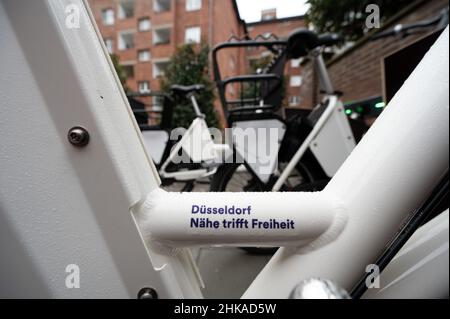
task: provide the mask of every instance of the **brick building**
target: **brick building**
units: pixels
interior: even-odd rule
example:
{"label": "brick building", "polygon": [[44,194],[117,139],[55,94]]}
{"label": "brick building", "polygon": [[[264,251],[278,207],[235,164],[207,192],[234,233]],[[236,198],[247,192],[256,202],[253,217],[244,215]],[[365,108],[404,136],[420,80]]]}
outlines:
{"label": "brick building", "polygon": [[[127,85],[132,91],[145,93],[151,90],[159,90],[159,77],[163,75],[170,58],[174,53],[178,45],[189,42],[198,43],[202,41],[207,43],[212,47],[219,42],[226,41],[231,35],[242,36],[246,27],[239,15],[235,1],[209,0],[89,0],[90,6],[109,52],[117,55],[121,64],[125,67],[128,76]],[[231,52],[229,57],[224,57],[235,61],[228,63],[229,67],[240,69],[242,59],[237,52]]]}
{"label": "brick building", "polygon": [[[241,18],[235,0],[89,0],[90,6],[109,52],[118,56],[120,63],[125,69],[128,76],[127,85],[131,91],[143,93],[160,90],[159,77],[163,75],[169,60],[179,45],[189,42],[206,42],[212,48],[219,43],[226,41],[232,36],[243,38],[247,35],[254,38],[258,35],[267,35],[271,33],[280,38],[285,37],[295,29],[305,26],[304,16],[278,19],[276,9],[263,10],[260,22],[246,24]],[[229,49],[219,55],[219,63],[223,77],[247,73],[250,69],[251,62],[264,56],[269,53],[259,50]],[[286,104],[293,106],[299,106],[299,91],[303,80],[301,76],[301,69],[299,61],[292,61],[287,68],[288,79]],[[221,110],[218,100],[216,106],[220,116]],[[237,88],[227,94],[237,94]]]}
{"label": "brick building", "polygon": [[[266,38],[269,38],[272,34],[279,38],[287,38],[294,30],[306,27],[305,16],[297,16],[278,19],[275,8],[271,10],[264,10],[262,13],[261,21],[247,24],[248,35],[253,39],[261,35]],[[285,74],[287,75],[286,84],[286,100],[285,105],[291,107],[300,107],[300,90],[303,81],[302,72],[302,67],[299,60],[291,60],[286,67]],[[251,65],[253,61],[260,59],[270,53],[266,51],[256,50],[249,50],[247,53],[247,59],[249,64]]]}
{"label": "brick building", "polygon": [[[279,39],[285,37],[295,29],[307,26],[303,16],[278,19],[276,9],[264,10],[261,14],[261,21],[247,24],[241,19],[235,0],[88,0],[108,50],[118,56],[121,64],[125,67],[128,75],[127,85],[133,92],[159,91],[159,79],[178,45],[188,42],[198,43],[204,40],[211,48],[220,43],[226,41],[232,36],[242,38],[247,35],[253,38],[259,35],[267,37],[274,33]],[[393,37],[371,42],[369,34],[328,62],[331,77],[336,89],[344,93],[343,100],[347,103],[358,101],[381,99],[383,95],[382,61],[388,55],[419,39],[423,34],[412,35],[405,38]],[[287,79],[286,83],[287,91],[285,106],[310,109],[318,100],[317,84],[309,63],[304,65],[298,61],[290,61],[286,68]],[[417,0],[386,22],[377,33],[400,23],[409,23],[433,17],[449,4],[447,0]],[[218,56],[223,77],[246,73],[250,71],[253,62],[270,54],[266,51],[251,49],[247,50],[231,49]],[[220,107],[217,100],[216,106],[220,116]],[[232,91],[227,94],[236,94],[238,88]]]}
{"label": "brick building", "polygon": [[[383,25],[381,29],[376,30],[360,40],[351,47],[334,57],[327,63],[331,78],[336,90],[344,92],[342,99],[346,104],[359,103],[364,103],[364,101],[382,101],[384,97],[383,86],[383,62],[384,58],[401,49],[407,46],[428,34],[434,31],[435,27],[425,29],[418,33],[406,37],[394,36],[374,41],[369,41],[372,35],[393,27],[398,24],[408,24],[432,18],[438,15],[443,9],[448,8],[448,1],[444,0],[415,0]],[[312,74],[310,65],[306,65],[304,71],[304,81],[301,92],[301,106],[304,108],[311,108],[318,101],[317,86],[313,82],[315,78]]]}

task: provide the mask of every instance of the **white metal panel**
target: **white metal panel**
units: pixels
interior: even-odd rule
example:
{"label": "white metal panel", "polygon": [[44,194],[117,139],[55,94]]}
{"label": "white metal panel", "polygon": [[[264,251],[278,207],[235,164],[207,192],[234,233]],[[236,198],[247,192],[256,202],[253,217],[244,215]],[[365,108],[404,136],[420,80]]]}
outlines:
{"label": "white metal panel", "polygon": [[202,118],[196,118],[190,127],[185,134],[180,142],[181,146],[186,154],[189,155],[190,159],[195,163],[200,163],[205,162],[212,161],[216,160],[219,154],[216,150],[215,145],[208,127],[206,121]]}
{"label": "white metal panel", "polygon": [[355,140],[341,101],[339,101],[330,117],[312,142],[310,148],[313,153],[328,176],[332,177],[350,154],[356,146]]}
{"label": "white metal panel", "polygon": [[[153,164],[146,155],[139,130],[98,32],[93,25],[93,19],[82,1],[74,0],[49,1],[3,0],[0,4],[0,144],[0,297],[107,298],[135,298],[140,288],[148,286],[155,288],[161,297],[197,297],[201,295],[189,256],[182,250],[171,256],[161,256],[144,245],[131,213],[133,206],[143,200],[147,193],[158,187],[159,181]],[[86,148],[77,149],[67,142],[67,131],[76,124],[84,127],[90,132],[91,142]],[[80,267],[80,289],[68,289],[65,284],[66,268],[71,263]],[[70,3],[80,12],[80,28],[69,28],[66,24],[66,9]]]}
{"label": "white metal panel", "polygon": [[400,299],[448,298],[449,293],[449,212],[448,210],[417,230],[414,234],[386,268],[380,275],[380,288],[369,289],[362,298],[369,299],[391,299],[395,298]]}
{"label": "white metal panel", "polygon": [[[239,138],[240,132],[236,133],[233,129],[233,138],[235,142],[236,151],[241,158],[248,161],[247,163],[256,175],[260,178],[262,182],[267,182],[272,174],[276,172],[278,163],[278,152],[286,130],[284,123],[275,119],[268,120],[242,121],[234,122],[234,128],[238,128],[243,130],[254,129],[255,142],[244,138]],[[271,145],[270,135],[275,131],[277,134],[277,140],[275,145]]]}
{"label": "white metal panel", "polygon": [[160,164],[166,148],[167,144],[169,140],[169,135],[167,131],[159,130],[155,131],[151,130],[142,132],[143,138],[147,152],[148,152],[153,160],[156,164]]}

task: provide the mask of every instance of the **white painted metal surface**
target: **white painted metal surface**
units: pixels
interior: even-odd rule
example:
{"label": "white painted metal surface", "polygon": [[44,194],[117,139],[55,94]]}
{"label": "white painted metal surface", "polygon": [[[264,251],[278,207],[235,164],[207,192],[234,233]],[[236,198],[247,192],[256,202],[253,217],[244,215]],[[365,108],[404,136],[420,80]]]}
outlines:
{"label": "white painted metal surface", "polygon": [[[318,137],[318,135],[333,115],[336,110],[340,104],[337,96],[331,95],[327,97],[328,101],[327,102],[328,104],[326,109],[321,116],[317,122],[312,130],[294,155],[274,185],[272,189],[273,193],[279,191],[284,184],[287,179],[295,168],[305,153],[310,147],[313,140]],[[333,161],[332,157],[326,161]],[[325,155],[323,151],[319,155]],[[324,162],[323,157],[321,162]]]}
{"label": "white painted metal surface", "polygon": [[419,229],[410,239],[382,273],[379,278],[381,287],[369,289],[362,298],[369,299],[392,299],[396,298],[415,299],[435,299],[448,298],[449,289],[449,210],[443,213]]}
{"label": "white painted metal surface", "polygon": [[348,119],[344,111],[344,107],[341,101],[337,100],[337,105],[333,108],[333,112],[317,135],[312,141],[310,145],[310,149],[317,159],[327,176],[332,177],[338,170],[356,146],[356,144]]}
{"label": "white painted metal surface", "polygon": [[152,130],[148,131],[142,131],[143,138],[147,151],[153,160],[155,164],[160,164],[169,139],[169,132],[162,130]]}
{"label": "white painted metal surface", "polygon": [[149,194],[146,201],[135,212],[144,237],[150,240],[148,243],[170,247],[209,246],[264,246],[277,247],[281,245],[302,246],[304,250],[313,249],[334,239],[345,226],[346,216],[342,203],[328,194],[320,193],[208,193],[168,193],[162,190],[156,190]]}
{"label": "white painted metal surface", "polygon": [[296,284],[305,279],[316,277],[330,279],[350,292],[365,272],[366,266],[373,263],[399,228],[403,220],[420,205],[448,167],[449,150],[449,34],[447,28],[369,131],[340,169],[325,190],[335,195],[345,202],[349,218],[345,229],[335,241],[308,254],[300,254],[293,249],[281,248],[245,293],[244,298],[287,298]]}
{"label": "white painted metal surface", "polygon": [[233,123],[233,136],[234,146],[238,155],[245,160],[255,174],[259,177],[262,182],[266,183],[272,174],[276,172],[278,163],[278,152],[286,130],[284,123],[274,118],[269,120],[241,121]]}
{"label": "white painted metal surface", "polygon": [[[189,251],[178,248],[190,245],[288,244],[297,241],[300,247],[281,248],[243,296],[254,298],[286,298],[300,281],[313,277],[326,278],[349,290],[360,279],[367,265],[374,261],[408,215],[421,204],[448,166],[449,129],[448,28],[323,192],[316,194],[245,193],[175,194],[160,193],[157,172],[146,154],[139,131],[101,39],[83,2],[75,0],[48,1],[3,0],[0,4],[0,60],[2,71],[0,78],[0,157],[0,237],[1,258],[0,263],[1,297],[135,297],[139,289],[146,286],[154,287],[162,297],[200,297],[199,279]],[[264,229],[245,230],[232,227],[218,231],[188,227],[193,205],[203,205],[213,207],[234,206],[244,208],[253,207],[249,215],[261,219],[279,218],[294,219],[298,233],[288,228],[272,230]],[[91,133],[91,142],[85,149],[76,149],[67,142],[67,131],[76,124],[84,127]],[[69,290],[65,285],[65,267],[77,263],[81,272],[81,288]],[[66,7],[75,3],[81,10],[80,29],[71,29],[66,26]]]}
{"label": "white painted metal surface", "polygon": [[[138,291],[147,286],[155,288],[161,297],[184,298],[201,296],[191,259],[184,249],[170,256],[162,256],[144,246],[129,209],[144,200],[147,194],[158,187],[159,183],[157,172],[145,152],[138,128],[98,32],[84,2],[77,0],[46,1],[2,0],[0,4],[0,234],[0,297],[67,298],[136,298]],[[78,149],[68,143],[67,134],[70,128],[77,125],[84,127],[90,132],[91,142],[85,149]],[[71,264],[78,265],[80,270],[80,289],[66,288],[66,267]],[[66,22],[68,5],[74,5],[80,12],[79,28],[68,28]]]}
{"label": "white painted metal surface", "polygon": [[[159,173],[162,178],[172,178],[178,181],[186,181],[195,180],[200,178],[209,176],[215,173],[216,169],[208,169],[206,166],[211,163],[220,163],[221,158],[224,158],[223,154],[229,150],[228,145],[215,144],[212,137],[206,122],[204,118],[196,118],[191,124],[184,134],[179,142],[171,149],[169,157],[165,161],[161,168]],[[186,170],[177,170],[173,172],[168,172],[167,169],[171,163],[178,164],[191,163],[205,164],[205,168]],[[148,144],[147,149],[153,148],[151,144]]]}
{"label": "white painted metal surface", "polygon": [[211,161],[215,161],[220,154],[216,150],[215,145],[208,127],[205,119],[201,118],[196,118],[185,134],[180,142],[181,146],[186,154],[190,157],[194,163],[199,163]]}

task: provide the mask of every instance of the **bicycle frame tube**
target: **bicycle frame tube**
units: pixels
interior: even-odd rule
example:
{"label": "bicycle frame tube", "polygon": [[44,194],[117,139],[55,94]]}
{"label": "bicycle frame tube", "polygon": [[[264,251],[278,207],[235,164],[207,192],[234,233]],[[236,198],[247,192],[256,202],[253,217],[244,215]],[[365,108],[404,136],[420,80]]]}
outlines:
{"label": "bicycle frame tube", "polygon": [[[331,279],[349,290],[356,284],[368,265],[375,261],[398,230],[403,220],[421,204],[448,167],[449,100],[448,85],[448,27],[375,124],[340,169],[323,192],[314,194],[294,193],[248,193],[168,194],[157,191],[150,194],[144,204],[135,208],[143,235],[153,244],[159,244],[163,247],[178,247],[202,245],[241,245],[248,242],[260,246],[277,244],[287,246],[298,245],[295,249],[281,248],[254,282],[244,296],[251,298],[286,298],[297,283],[304,279],[315,277]],[[270,219],[293,220],[297,230],[265,228],[245,228],[235,224],[227,228],[220,223],[231,218],[242,218],[253,225],[253,219],[270,221]],[[231,205],[242,208],[251,207],[251,211],[240,215],[220,215],[207,210]],[[204,227],[192,223],[192,217],[209,217],[209,223]],[[200,216],[198,207],[203,205],[206,210]]]}
{"label": "bicycle frame tube", "polygon": [[287,297],[295,285],[301,280],[313,277],[329,278],[350,291],[364,273],[367,265],[373,263],[393,237],[405,218],[421,204],[448,168],[449,150],[449,34],[448,26],[441,36],[403,86],[326,188],[325,191],[333,193],[345,202],[349,219],[344,231],[334,242],[307,255],[299,254],[294,250],[281,249],[277,253],[248,289],[244,296],[248,298],[268,298]]}
{"label": "bicycle frame tube", "polygon": [[334,89],[325,64],[322,53],[323,48],[319,48],[315,50],[312,53],[314,64],[318,73],[320,82],[325,92],[330,95],[334,94]]}
{"label": "bicycle frame tube", "polygon": [[[7,282],[0,292],[12,296],[70,298],[134,298],[142,287],[153,287],[161,298],[200,298],[201,294],[193,260],[186,251],[177,247],[200,245],[236,245],[249,242],[262,245],[290,245],[279,250],[249,288],[244,297],[287,298],[294,287],[303,279],[314,277],[330,279],[349,290],[358,282],[367,265],[375,261],[403,221],[428,195],[448,167],[449,99],[448,84],[448,27],[440,38],[323,192],[311,194],[295,193],[224,194],[167,194],[159,190],[160,180],[155,167],[146,153],[140,132],[85,0],[38,1],[4,0],[0,2],[0,22],[3,45],[0,55],[3,63],[0,100],[1,107],[0,180],[6,187],[1,190],[0,230],[5,239],[0,242],[0,247],[8,258],[0,258],[1,279]],[[213,230],[203,227],[192,228],[190,218],[208,209],[222,209],[223,215],[236,221],[231,227]],[[74,126],[83,126],[90,134],[90,143],[82,148],[71,146],[66,135]],[[75,264],[81,268],[82,282],[80,289],[68,289],[64,284],[64,271],[68,265]],[[80,29],[68,28],[66,24],[67,5],[75,4],[80,11]],[[255,229],[238,228],[244,217],[258,220]],[[27,112],[32,125],[23,126],[23,105],[28,105]],[[218,222],[217,216],[205,214]]]}
{"label": "bicycle frame tube", "polygon": [[[211,152],[215,151],[210,149],[215,145],[207,132],[206,137],[204,131],[209,132],[205,120],[201,117],[196,117],[184,134],[180,141],[172,149],[169,156],[161,167],[159,173],[162,178],[173,178],[180,181],[193,180],[208,175],[208,169],[204,168],[195,170],[183,171],[167,172],[167,168],[176,158],[181,150],[184,150],[184,153],[194,158],[191,159],[195,162],[201,162],[202,156],[206,153],[209,155],[206,159],[211,160]],[[204,148],[209,147],[210,152],[206,152],[197,144],[193,146],[196,142],[205,140]]]}
{"label": "bicycle frame tube", "polygon": [[320,82],[327,95],[326,99],[328,99],[328,107],[317,122],[313,129],[302,144],[281,174],[272,188],[273,193],[279,191],[285,182],[297,165],[316,137],[323,128],[328,120],[332,115],[339,103],[339,98],[335,94],[322,54],[322,48],[319,48],[310,53],[311,57],[318,73]]}
{"label": "bicycle frame tube", "polygon": [[328,105],[325,111],[320,118],[310,133],[299,148],[290,161],[277,180],[272,189],[273,193],[279,191],[284,184],[287,179],[295,168],[305,153],[308,149],[311,143],[320,131],[324,126],[327,121],[333,113],[335,109],[338,104],[338,96],[332,95],[327,98],[329,98]]}
{"label": "bicycle frame tube", "polygon": [[202,118],[206,117],[205,116],[201,111],[194,94],[191,94],[189,98],[190,98],[194,111],[197,117]]}
{"label": "bicycle frame tube", "polygon": [[[139,224],[144,226],[141,229],[145,238],[151,238],[150,244],[154,247],[176,248],[198,246],[240,246],[251,245],[276,247],[281,245],[300,246],[310,245],[315,246],[324,244],[338,234],[345,224],[346,220],[345,209],[342,203],[330,194],[325,193],[305,193],[301,194],[289,193],[174,193],[169,193],[162,190],[157,190],[149,194],[146,201],[133,209]],[[277,201],[276,207],[272,204]],[[291,204],[297,201],[297,205]]]}

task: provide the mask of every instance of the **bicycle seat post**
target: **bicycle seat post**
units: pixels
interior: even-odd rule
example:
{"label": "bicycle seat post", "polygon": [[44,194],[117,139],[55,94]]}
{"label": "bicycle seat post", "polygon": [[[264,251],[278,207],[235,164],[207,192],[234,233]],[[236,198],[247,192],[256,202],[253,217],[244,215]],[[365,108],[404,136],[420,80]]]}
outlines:
{"label": "bicycle seat post", "polygon": [[195,113],[198,118],[205,118],[205,116],[201,111],[194,93],[193,91],[186,96],[190,99]]}
{"label": "bicycle seat post", "polygon": [[331,95],[335,93],[334,89],[325,64],[322,53],[322,48],[316,48],[312,53],[312,54],[314,61],[319,77],[320,83],[321,83],[326,94],[330,94]]}

